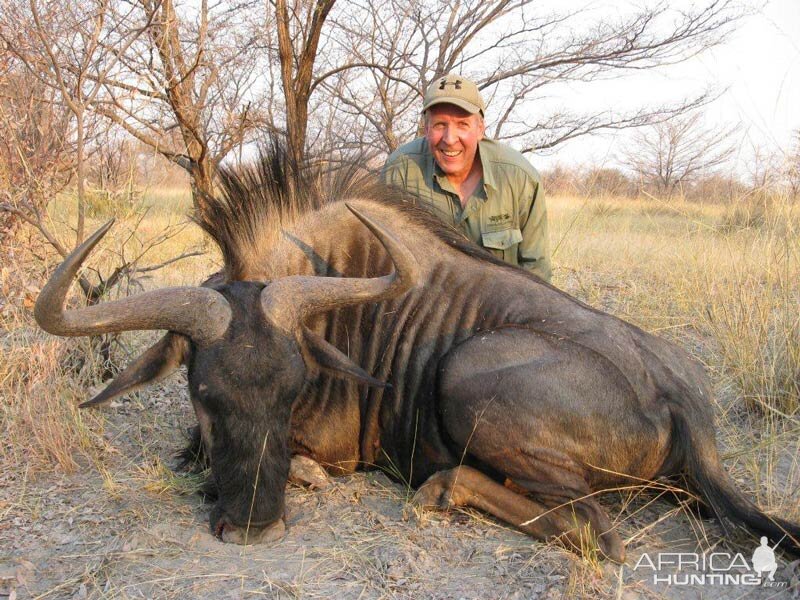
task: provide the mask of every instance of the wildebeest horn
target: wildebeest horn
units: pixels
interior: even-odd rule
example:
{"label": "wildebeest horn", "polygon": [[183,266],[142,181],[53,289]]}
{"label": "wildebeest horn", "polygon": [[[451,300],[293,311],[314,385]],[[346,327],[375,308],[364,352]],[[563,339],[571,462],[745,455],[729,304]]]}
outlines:
{"label": "wildebeest horn", "polygon": [[34,315],[40,327],[51,334],[63,336],[79,336],[135,330],[171,330],[188,336],[202,346],[220,337],[226,330],[231,318],[231,310],[225,298],[213,289],[195,287],[165,288],[110,302],[71,310],[64,310],[65,298],[73,279],[86,257],[112,226],[114,218],[100,228],[66,258],[52,275],[37,299]]}
{"label": "wildebeest horn", "polygon": [[276,323],[291,330],[306,317],[312,314],[350,305],[379,301],[397,296],[411,288],[418,280],[418,267],[416,259],[410,251],[379,223],[346,204],[347,208],[379,239],[394,263],[395,271],[383,277],[371,278],[350,278],[307,276],[291,276],[280,279],[267,286],[261,294],[262,307],[266,316]]}

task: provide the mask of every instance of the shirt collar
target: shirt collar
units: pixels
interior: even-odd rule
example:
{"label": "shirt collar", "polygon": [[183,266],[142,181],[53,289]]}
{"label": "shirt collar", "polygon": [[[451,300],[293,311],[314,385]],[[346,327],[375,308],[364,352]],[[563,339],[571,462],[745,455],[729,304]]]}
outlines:
{"label": "shirt collar", "polygon": [[485,138],[479,142],[478,149],[483,169],[483,178],[484,186],[492,188],[493,190],[497,189],[493,174],[494,169],[491,168],[491,164],[493,159],[493,154],[491,150],[491,142]]}

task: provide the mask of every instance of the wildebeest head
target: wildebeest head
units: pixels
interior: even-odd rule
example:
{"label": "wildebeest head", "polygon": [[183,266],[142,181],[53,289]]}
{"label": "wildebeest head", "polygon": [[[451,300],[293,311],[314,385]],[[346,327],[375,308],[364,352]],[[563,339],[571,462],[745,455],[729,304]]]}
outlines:
{"label": "wildebeest head", "polygon": [[182,363],[188,367],[190,393],[210,460],[218,501],[211,513],[211,529],[226,542],[249,543],[273,539],[283,531],[284,496],[290,461],[288,439],[292,406],[304,383],[309,362],[368,384],[381,385],[329,343],[307,329],[303,322],[314,314],[356,304],[381,301],[403,293],[416,282],[416,263],[412,254],[376,221],[351,209],[382,243],[394,262],[395,273],[372,279],[292,276],[269,282],[234,281],[206,287],[160,289],[109,303],[64,311],[65,296],[81,264],[113,223],[107,223],[70,255],[55,272],[37,300],[35,315],[40,327],[55,335],[78,336],[133,330],[167,329],[170,333],[127,368],[106,389],[84,405],[97,405],[170,373]]}

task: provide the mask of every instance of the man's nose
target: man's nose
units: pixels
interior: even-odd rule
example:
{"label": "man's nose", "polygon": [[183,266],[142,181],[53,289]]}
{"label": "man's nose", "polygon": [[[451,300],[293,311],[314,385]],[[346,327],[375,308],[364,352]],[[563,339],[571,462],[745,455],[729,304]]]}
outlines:
{"label": "man's nose", "polygon": [[446,145],[452,145],[456,143],[458,139],[454,129],[450,127],[446,127],[443,134],[442,139]]}

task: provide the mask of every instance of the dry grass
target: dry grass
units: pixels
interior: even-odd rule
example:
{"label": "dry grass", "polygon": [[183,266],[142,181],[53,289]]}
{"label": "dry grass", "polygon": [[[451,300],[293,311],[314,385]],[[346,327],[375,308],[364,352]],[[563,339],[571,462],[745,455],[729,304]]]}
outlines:
{"label": "dry grass", "polygon": [[79,411],[77,404],[84,394],[83,379],[79,376],[71,376],[63,367],[64,361],[79,343],[67,343],[45,338],[38,332],[26,329],[7,336],[2,340],[4,348],[0,356],[0,419],[3,429],[3,442],[0,448],[0,457],[4,469],[23,469],[31,474],[56,469],[69,474],[77,469],[79,457],[94,459],[104,448],[102,420],[96,414]]}
{"label": "dry grass", "polygon": [[157,456],[147,457],[143,463],[135,467],[136,488],[145,490],[156,495],[189,495],[198,493],[203,485],[204,477],[201,473],[189,475],[184,473],[178,474],[165,464],[161,458]]}
{"label": "dry grass", "polygon": [[[104,447],[102,412],[77,410],[77,404],[87,399],[100,383],[96,378],[100,370],[96,353],[85,339],[56,339],[41,332],[33,321],[31,311],[42,280],[42,270],[30,255],[24,238],[14,252],[15,264],[0,268],[0,291],[7,301],[0,305],[0,413],[4,435],[0,453],[4,468],[40,472],[55,469],[67,473],[76,469],[81,456],[97,462],[100,450]],[[127,289],[134,294],[140,285],[148,288],[160,285],[193,285],[217,268],[217,258],[199,231],[185,219],[191,207],[189,191],[166,189],[144,192],[135,205],[115,207],[113,211],[101,211],[87,222],[87,230],[91,231],[112,216],[117,218],[116,225],[90,259],[87,277],[94,278],[94,268],[106,276],[114,267],[147,251],[138,264],[143,266],[161,263],[177,255],[198,248],[208,249],[207,254],[170,265],[161,270],[136,277],[136,285]],[[67,224],[74,222],[74,199],[64,195],[52,206],[50,228],[69,246],[73,233]],[[143,339],[142,334],[125,335],[130,355],[135,354]],[[50,249],[38,244],[33,248],[39,256]],[[58,261],[54,252],[48,251],[53,265]],[[169,238],[159,242],[166,232]],[[79,299],[73,292],[73,302]],[[120,356],[120,363],[128,359]]]}
{"label": "dry grass", "polygon": [[[600,204],[575,198],[556,198],[551,202],[552,242],[555,247],[556,284],[597,306],[603,307],[649,330],[676,339],[712,367],[727,397],[734,397],[750,407],[793,415],[800,407],[800,247],[800,208],[777,196],[761,207],[705,205],[651,200],[604,199]],[[751,208],[761,216],[753,221]]]}

